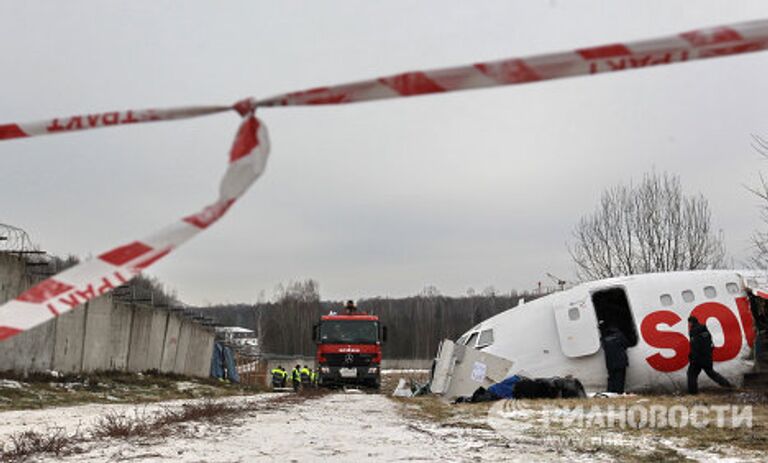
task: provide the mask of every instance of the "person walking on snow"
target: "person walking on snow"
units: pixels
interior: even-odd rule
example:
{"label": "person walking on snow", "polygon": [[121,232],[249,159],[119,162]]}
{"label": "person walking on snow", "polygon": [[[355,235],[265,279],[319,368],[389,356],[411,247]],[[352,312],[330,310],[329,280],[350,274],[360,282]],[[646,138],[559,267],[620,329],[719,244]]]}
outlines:
{"label": "person walking on snow", "polygon": [[698,376],[702,370],[714,381],[723,387],[729,388],[733,387],[729,381],[713,369],[713,352],[714,346],[711,335],[706,325],[701,324],[693,315],[688,318],[690,343],[689,364],[687,372],[688,394],[698,394]]}

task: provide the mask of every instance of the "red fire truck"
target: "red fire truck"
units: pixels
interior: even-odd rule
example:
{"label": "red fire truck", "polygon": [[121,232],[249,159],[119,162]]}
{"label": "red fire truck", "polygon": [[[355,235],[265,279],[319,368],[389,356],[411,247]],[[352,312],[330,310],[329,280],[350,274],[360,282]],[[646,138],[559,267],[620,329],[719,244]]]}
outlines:
{"label": "red fire truck", "polygon": [[381,345],[386,339],[386,328],[381,326],[378,316],[355,311],[338,314],[332,312],[328,315],[321,316],[320,322],[313,329],[313,339],[317,343],[316,362],[319,371],[318,384],[329,387],[348,384],[371,387],[376,389],[380,388],[381,362],[382,358]]}

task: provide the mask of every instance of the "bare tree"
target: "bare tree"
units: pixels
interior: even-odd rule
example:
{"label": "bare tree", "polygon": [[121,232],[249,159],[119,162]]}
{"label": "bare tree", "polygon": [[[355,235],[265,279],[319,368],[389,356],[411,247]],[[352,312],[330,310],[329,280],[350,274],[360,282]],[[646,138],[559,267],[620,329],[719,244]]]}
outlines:
{"label": "bare tree", "polygon": [[[759,268],[768,268],[768,232],[760,230],[753,232],[752,240],[755,250],[751,260]],[[750,189],[761,201],[760,209],[761,219],[764,224],[768,225],[768,181],[762,173],[760,175],[760,186]],[[768,159],[768,140],[758,135],[753,135],[753,148],[765,158]]]}
{"label": "bare tree", "polygon": [[434,285],[426,285],[419,294],[422,297],[430,299],[433,298],[437,298],[441,296],[439,289]]}
{"label": "bare tree", "polygon": [[568,250],[577,266],[578,276],[583,279],[595,279],[632,274],[722,267],[725,260],[725,248],[721,234],[711,230],[711,216],[707,200],[702,195],[684,196],[678,176],[652,172],[645,175],[639,185],[619,185],[604,191],[597,209],[593,213],[582,218],[573,231],[575,242]]}

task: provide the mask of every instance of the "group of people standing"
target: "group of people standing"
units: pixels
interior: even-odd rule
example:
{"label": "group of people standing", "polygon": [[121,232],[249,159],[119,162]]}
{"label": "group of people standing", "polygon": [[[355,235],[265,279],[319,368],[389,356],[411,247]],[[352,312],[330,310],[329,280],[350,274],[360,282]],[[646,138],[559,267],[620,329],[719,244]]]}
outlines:
{"label": "group of people standing", "polygon": [[[317,373],[306,365],[305,364],[302,368],[298,363],[290,373],[291,384],[294,390],[297,391],[302,387],[316,386],[318,377]],[[289,374],[281,365],[271,370],[272,378],[272,384],[273,388],[283,388],[287,387],[287,383],[289,378]]]}
{"label": "group of people standing", "polygon": [[[687,388],[689,394],[698,394],[698,378],[702,370],[720,386],[728,388],[733,387],[729,381],[713,369],[713,351],[714,347],[711,334],[706,326],[700,323],[696,317],[690,315],[688,319],[689,325],[689,340],[690,344],[689,363],[687,373]],[[630,345],[628,339],[618,327],[601,321],[600,327],[601,335],[601,344],[604,350],[606,366],[608,372],[607,391],[615,393],[624,393],[626,372],[629,362],[626,350]]]}

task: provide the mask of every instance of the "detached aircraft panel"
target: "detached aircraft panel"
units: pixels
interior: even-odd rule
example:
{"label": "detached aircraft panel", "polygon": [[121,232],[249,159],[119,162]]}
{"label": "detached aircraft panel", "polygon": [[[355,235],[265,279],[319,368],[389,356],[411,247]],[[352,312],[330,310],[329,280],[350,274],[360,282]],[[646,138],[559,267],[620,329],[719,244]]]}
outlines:
{"label": "detached aircraft panel", "polygon": [[564,355],[571,358],[581,357],[595,354],[600,348],[600,343],[598,335],[596,314],[587,298],[578,302],[554,308],[554,313],[561,349]]}
{"label": "detached aircraft panel", "polygon": [[481,386],[486,388],[505,379],[512,374],[514,362],[504,358],[461,345],[446,339],[442,341],[436,361],[430,388],[433,393],[440,395],[448,401],[460,396],[470,396]]}

